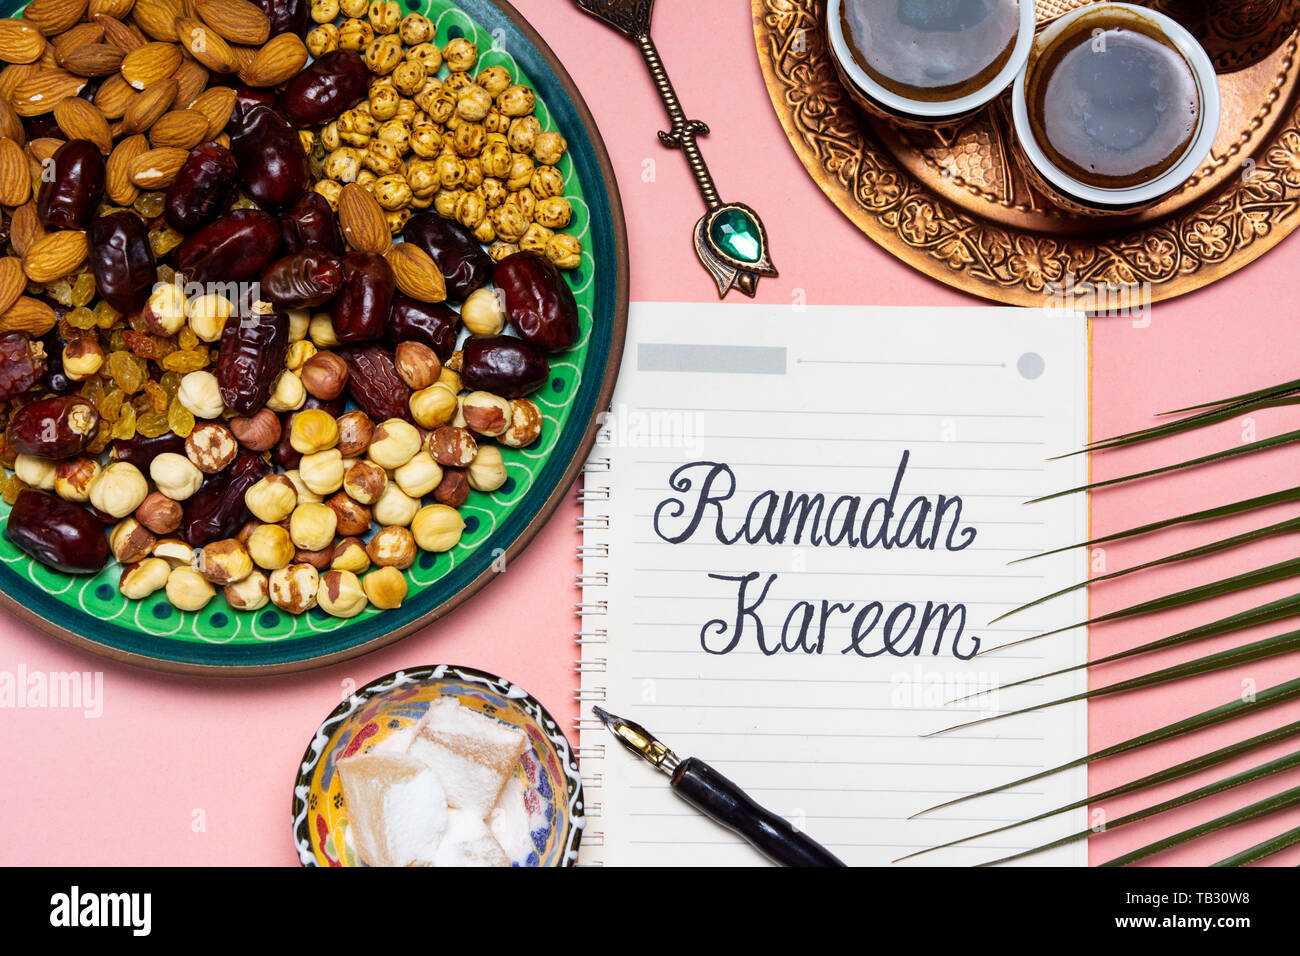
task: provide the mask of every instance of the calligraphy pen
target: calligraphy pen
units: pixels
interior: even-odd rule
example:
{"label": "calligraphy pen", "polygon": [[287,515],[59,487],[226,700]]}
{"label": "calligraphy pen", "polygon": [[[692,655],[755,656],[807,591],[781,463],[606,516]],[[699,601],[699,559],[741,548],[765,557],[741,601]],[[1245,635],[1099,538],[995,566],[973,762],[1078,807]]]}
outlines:
{"label": "calligraphy pen", "polygon": [[806,867],[841,867],[846,865],[826,849],[778,815],[760,806],[734,783],[710,766],[694,757],[681,759],[669,748],[638,724],[616,716],[598,707],[593,707],[594,713],[627,749],[670,776],[670,786],[674,792],[706,816],[736,833],[770,859],[780,865]]}

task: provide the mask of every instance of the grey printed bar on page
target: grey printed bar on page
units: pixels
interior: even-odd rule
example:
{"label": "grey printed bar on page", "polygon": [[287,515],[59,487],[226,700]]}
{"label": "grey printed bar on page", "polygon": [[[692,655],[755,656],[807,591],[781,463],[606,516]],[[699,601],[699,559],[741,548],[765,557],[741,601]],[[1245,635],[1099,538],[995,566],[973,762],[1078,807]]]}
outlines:
{"label": "grey printed bar on page", "polygon": [[637,350],[637,370],[645,372],[692,372],[785,375],[787,371],[787,350],[783,347],[748,346],[740,345],[685,345],[665,343],[640,343]]}

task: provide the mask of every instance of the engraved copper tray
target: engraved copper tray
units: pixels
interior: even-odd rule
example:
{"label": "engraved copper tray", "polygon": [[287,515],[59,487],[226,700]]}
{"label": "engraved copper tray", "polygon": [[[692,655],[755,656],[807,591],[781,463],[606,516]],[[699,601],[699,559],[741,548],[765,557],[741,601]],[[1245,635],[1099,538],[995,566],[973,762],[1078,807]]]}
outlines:
{"label": "engraved copper tray", "polygon": [[[1297,101],[1297,34],[1256,66],[1219,76],[1224,105],[1220,133],[1209,159],[1182,190],[1151,209],[1130,217],[1081,217],[1059,211],[1031,189],[1010,155],[1011,124],[1006,96],[948,133],[907,131],[867,115],[853,104],[835,76],[822,31],[825,0],[751,0],[758,56],[776,113],[800,160],[821,189],[868,237],[905,263],[942,282],[975,295],[1013,305],[1040,306],[1058,284],[1141,286],[1148,301],[1165,300],[1199,289],[1242,268],[1272,248],[1300,224],[1300,105]],[[1038,0],[1040,23],[1082,4],[1077,0]]]}

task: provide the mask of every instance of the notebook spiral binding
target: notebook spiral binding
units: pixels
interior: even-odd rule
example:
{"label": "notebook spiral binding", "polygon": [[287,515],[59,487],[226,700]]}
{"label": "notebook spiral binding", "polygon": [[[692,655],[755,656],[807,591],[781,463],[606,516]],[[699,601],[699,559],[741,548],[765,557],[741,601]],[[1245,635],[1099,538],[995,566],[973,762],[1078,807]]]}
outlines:
{"label": "notebook spiral binding", "polygon": [[608,699],[604,678],[607,671],[606,647],[609,637],[604,621],[608,608],[609,570],[611,518],[610,512],[611,489],[605,482],[611,466],[610,458],[600,455],[600,436],[597,447],[583,469],[583,479],[575,497],[582,510],[575,524],[582,538],[576,552],[582,570],[575,577],[575,584],[582,595],[573,608],[579,625],[572,635],[576,649],[573,670],[579,677],[579,687],[574,696],[580,715],[574,722],[579,743],[576,749],[582,775],[588,823],[582,838],[579,865],[602,866],[600,849],[604,846],[605,835],[599,824],[602,806],[603,764],[606,754],[605,728],[591,713],[590,706]]}

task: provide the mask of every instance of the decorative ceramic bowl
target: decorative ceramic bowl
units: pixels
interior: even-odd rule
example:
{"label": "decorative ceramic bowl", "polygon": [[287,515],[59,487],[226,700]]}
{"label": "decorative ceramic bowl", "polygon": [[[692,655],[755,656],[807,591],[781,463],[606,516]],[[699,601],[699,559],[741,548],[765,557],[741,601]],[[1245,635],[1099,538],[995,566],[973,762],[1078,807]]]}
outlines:
{"label": "decorative ceramic bowl", "polygon": [[342,702],[316,731],[305,753],[295,782],[292,807],[293,838],[303,866],[362,866],[348,834],[348,813],[336,767],[337,759],[368,751],[415,726],[432,703],[444,697],[455,697],[461,705],[516,728],[527,736],[528,745],[515,772],[523,791],[531,848],[524,858],[511,861],[517,866],[574,866],[579,844],[585,822],[584,798],[576,758],[557,721],[536,700],[511,682],[484,672],[460,666],[440,665],[399,671],[368,684]]}

